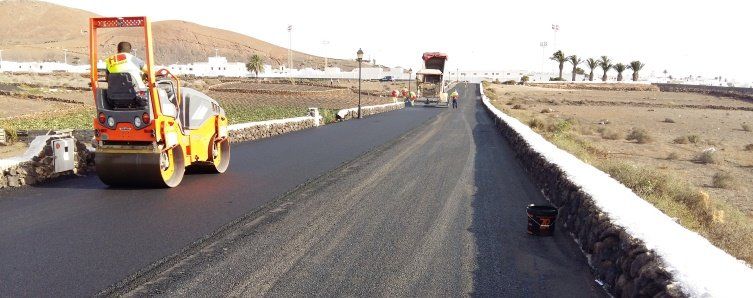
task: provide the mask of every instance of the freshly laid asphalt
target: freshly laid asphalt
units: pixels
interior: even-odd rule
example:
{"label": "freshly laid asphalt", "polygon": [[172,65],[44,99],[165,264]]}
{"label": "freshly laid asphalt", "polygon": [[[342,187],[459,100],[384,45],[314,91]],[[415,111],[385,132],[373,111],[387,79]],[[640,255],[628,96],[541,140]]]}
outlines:
{"label": "freshly laid asphalt", "polygon": [[0,191],[0,297],[39,296],[87,296],[92,295],[155,262],[176,252],[237,219],[281,196],[306,182],[338,167],[436,117],[443,110],[412,108],[382,114],[355,121],[348,121],[252,142],[233,144],[230,170],[222,175],[187,175],[181,185],[173,189],[109,189],[94,175],[62,180],[38,186]]}
{"label": "freshly laid asphalt", "polygon": [[594,281],[584,257],[573,240],[560,229],[552,238],[526,235],[525,205],[532,203],[545,204],[546,200],[532,183],[480,104],[476,84],[459,88],[460,109],[409,109],[400,113],[433,113],[430,122],[311,182],[240,221],[221,236],[205,242],[202,248],[180,254],[175,260],[154,270],[146,277],[132,281],[111,294],[133,296],[161,295],[170,296],[274,296],[287,297],[310,296],[417,296],[426,297],[467,296],[524,297],[595,297],[606,296]]}

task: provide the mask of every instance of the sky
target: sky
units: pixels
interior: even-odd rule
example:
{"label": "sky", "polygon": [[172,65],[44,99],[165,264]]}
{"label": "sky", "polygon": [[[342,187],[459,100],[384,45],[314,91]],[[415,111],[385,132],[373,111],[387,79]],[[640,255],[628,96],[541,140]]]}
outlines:
{"label": "sky", "polygon": [[[753,82],[753,61],[747,58],[753,51],[749,20],[753,3],[739,0],[694,1],[644,0],[619,1],[601,0],[567,1],[486,1],[474,0],[452,1],[408,1],[404,0],[356,1],[293,1],[289,0],[251,1],[215,0],[211,1],[135,0],[128,1],[98,0],[47,0],[49,2],[91,11],[104,16],[146,15],[155,20],[184,20],[208,26],[234,31],[285,47],[289,44],[287,25],[293,25],[292,48],[307,53],[345,59],[354,59],[357,50],[362,47],[366,58],[374,58],[379,65],[421,68],[421,54],[426,51],[440,51],[449,54],[448,67],[469,70],[505,70],[520,69],[532,71],[556,71],[556,63],[543,59],[558,50],[584,58],[606,55],[616,62],[639,60],[645,63],[644,74],[661,74],[664,70],[676,77],[691,75],[735,79],[740,82]],[[552,24],[559,25],[556,42]],[[549,44],[543,52],[540,43],[545,41]]]}

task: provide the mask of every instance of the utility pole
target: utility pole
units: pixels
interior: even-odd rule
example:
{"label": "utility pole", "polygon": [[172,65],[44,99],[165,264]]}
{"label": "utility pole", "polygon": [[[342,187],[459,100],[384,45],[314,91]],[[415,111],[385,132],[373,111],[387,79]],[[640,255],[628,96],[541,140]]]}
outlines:
{"label": "utility pole", "polygon": [[215,48],[215,57],[219,57],[218,52],[218,48]]}
{"label": "utility pole", "polygon": [[288,65],[289,69],[288,70],[289,76],[293,77],[291,76],[293,75],[289,72],[291,71],[293,67],[292,50],[292,33],[293,27],[294,26],[290,25],[287,28],[288,33],[289,31],[289,46],[288,61]]}
{"label": "utility pole", "polygon": [[2,51],[4,50],[0,50],[0,71],[2,68],[3,61],[2,56]]}
{"label": "utility pole", "polygon": [[67,49],[63,49],[64,53],[64,64],[67,64],[67,54],[68,50]]}
{"label": "utility pole", "polygon": [[546,48],[548,44],[545,40],[544,42],[540,42],[540,45],[542,49],[542,53],[541,72],[541,81],[544,81],[544,67],[546,59]]}
{"label": "utility pole", "polygon": [[325,49],[324,54],[324,69],[326,70],[327,66],[328,68],[327,55],[327,48],[326,48],[329,43],[330,42],[325,40],[321,42],[323,43],[322,44]]}

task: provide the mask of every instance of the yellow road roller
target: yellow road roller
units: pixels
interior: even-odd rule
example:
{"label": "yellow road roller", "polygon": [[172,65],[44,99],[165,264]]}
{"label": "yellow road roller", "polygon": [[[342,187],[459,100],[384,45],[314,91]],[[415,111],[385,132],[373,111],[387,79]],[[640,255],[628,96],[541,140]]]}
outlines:
{"label": "yellow road roller", "polygon": [[[91,86],[96,106],[96,115],[93,121],[96,145],[95,162],[97,175],[105,184],[115,187],[174,187],[179,185],[188,167],[216,173],[224,173],[228,167],[230,159],[230,140],[228,136],[228,120],[224,111],[217,102],[201,92],[181,86],[181,81],[166,69],[154,70],[151,25],[147,17],[90,18],[90,45]],[[124,28],[134,28],[143,29],[144,60],[142,69],[135,71],[110,71],[110,66],[131,58],[130,53],[114,53],[106,58],[108,69],[98,69],[98,30],[116,30]]]}

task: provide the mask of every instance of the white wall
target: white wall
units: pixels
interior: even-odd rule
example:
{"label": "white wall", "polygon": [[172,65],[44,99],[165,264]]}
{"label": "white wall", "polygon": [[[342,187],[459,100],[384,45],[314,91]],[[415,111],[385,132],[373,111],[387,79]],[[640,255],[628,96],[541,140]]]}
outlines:
{"label": "white wall", "polygon": [[0,65],[0,72],[23,72],[46,73],[50,73],[58,71],[61,72],[84,73],[88,72],[90,66],[86,65],[73,65],[56,62],[25,62],[3,61]]}

